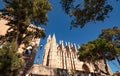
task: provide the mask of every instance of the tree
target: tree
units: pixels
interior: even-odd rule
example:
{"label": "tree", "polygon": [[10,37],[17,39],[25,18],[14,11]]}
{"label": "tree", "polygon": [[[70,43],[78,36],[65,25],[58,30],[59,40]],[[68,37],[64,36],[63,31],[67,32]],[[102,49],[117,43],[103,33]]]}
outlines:
{"label": "tree", "polygon": [[[12,17],[12,18],[8,24],[10,27],[5,37],[1,37],[1,40],[5,40],[2,42],[4,43],[4,41],[9,41],[9,42],[14,41],[16,41],[18,46],[22,43],[27,44],[28,44],[28,43],[32,37],[36,37],[34,38],[40,37],[44,37],[45,35],[44,30],[38,30],[37,28],[33,30],[37,30],[35,31],[31,31],[27,30],[27,28],[31,23],[37,26],[42,24],[46,24],[47,20],[48,20],[47,13],[50,9],[51,11],[51,5],[48,0],[3,0],[4,3],[5,1],[5,7],[0,11],[4,14],[2,15],[7,15],[11,17]],[[6,39],[3,39],[4,38]]]}
{"label": "tree", "polygon": [[21,59],[17,56],[20,54],[17,54],[15,48],[16,48],[16,44],[13,42],[11,43],[7,43],[3,44],[0,48],[0,76],[12,76],[16,74],[18,69],[22,66],[23,62],[22,59]]}
{"label": "tree", "polygon": [[120,58],[119,60],[120,56],[120,50],[118,48],[120,48],[120,29],[116,26],[114,27],[111,29],[112,28],[104,29],[103,28],[101,35],[100,33],[99,38],[103,39],[107,41],[111,41],[114,45],[114,47],[118,47],[115,49],[117,50],[113,52],[116,54],[114,56],[114,58],[116,58],[120,65]]}
{"label": "tree", "polygon": [[91,62],[96,66],[95,62],[100,60],[104,60],[104,61],[106,65],[106,70],[108,73],[107,69],[108,71],[106,60],[112,61],[113,60],[117,59],[117,60],[120,65],[120,59],[119,61],[120,55],[120,30],[119,28],[115,26],[115,28],[114,26],[111,30],[111,28],[103,29],[101,34],[99,35],[98,39],[91,41],[90,40],[87,44],[83,44],[79,50],[78,54],[79,56],[78,58],[83,61],[90,62]]}
{"label": "tree", "polygon": [[[80,26],[81,28],[85,26],[84,25],[90,22],[103,21],[107,18],[109,17],[108,14],[109,13],[111,12],[113,8],[112,5],[108,4],[108,1],[110,0],[80,0],[82,1],[76,0],[60,0],[61,5],[66,14],[70,16],[71,18],[72,16],[71,27],[76,27]],[[115,0],[117,1],[119,0]]]}
{"label": "tree", "polygon": [[[80,56],[78,58],[83,61],[86,62],[88,62],[93,63],[96,68],[97,69],[98,69],[104,73],[107,74],[109,74],[108,68],[106,60],[113,60],[117,57],[114,56],[116,56],[116,52],[119,51],[115,49],[119,49],[120,51],[120,48],[114,46],[114,44],[110,41],[108,41],[101,39],[98,38],[98,39],[91,41],[90,40],[87,44],[83,44],[79,50],[78,55]],[[105,68],[106,72],[104,72],[101,68],[100,70],[96,63],[97,61],[101,61],[99,60],[104,60],[105,66]]]}
{"label": "tree", "polygon": [[[13,71],[17,71],[20,67],[19,64],[21,64],[21,61],[17,58],[20,57],[16,55],[17,52],[19,47],[21,44],[25,44],[26,46],[30,44],[28,43],[34,38],[32,37],[36,38],[45,37],[45,35],[44,30],[40,29],[39,28],[38,26],[43,25],[45,25],[47,22],[48,21],[47,12],[51,10],[51,5],[48,0],[3,0],[4,4],[5,2],[5,7],[1,10],[0,11],[1,11],[3,15],[7,15],[7,16],[11,17],[11,19],[7,25],[11,26],[10,27],[7,31],[6,35],[4,36],[0,36],[1,46],[6,45],[6,49],[2,49],[2,51],[0,52],[3,57],[4,57],[0,63],[1,71],[4,68],[6,68],[4,72],[2,73],[8,73],[7,76],[8,76],[8,74],[14,75],[12,73]],[[8,48],[7,43],[12,43],[10,42],[15,42],[16,45],[14,49],[11,50],[11,48],[12,47]],[[33,27],[32,31],[30,30],[28,30],[28,28],[30,24],[32,24],[38,28],[34,28]],[[4,56],[7,55],[7,54],[9,55],[6,57]],[[13,45],[11,44],[8,45],[11,46]],[[5,51],[5,55],[4,54]],[[9,56],[10,54],[10,58]],[[29,58],[31,58],[30,56]],[[26,61],[25,63],[27,63]],[[8,57],[8,60],[7,58]]]}

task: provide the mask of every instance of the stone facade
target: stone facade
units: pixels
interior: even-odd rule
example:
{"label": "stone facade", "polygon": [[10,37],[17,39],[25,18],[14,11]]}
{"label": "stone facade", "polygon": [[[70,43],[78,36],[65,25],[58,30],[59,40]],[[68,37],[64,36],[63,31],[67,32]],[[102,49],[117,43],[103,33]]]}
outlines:
{"label": "stone facade", "polygon": [[[76,44],[70,44],[70,42],[66,43],[66,45],[65,47],[63,41],[60,41],[59,46],[56,42],[56,40],[55,33],[51,38],[50,34],[47,39],[47,42],[44,48],[44,53],[43,57],[42,64],[34,64],[32,68],[29,72],[30,73],[35,75],[53,75],[58,76],[62,74],[63,75],[65,71],[65,73],[66,75],[64,76],[69,75],[75,74],[77,75],[81,75],[85,76],[85,73],[87,76],[89,75],[93,75],[95,72],[95,68],[92,63],[88,63],[80,61],[76,58],[78,57],[77,55],[77,51],[78,51],[76,47]],[[100,66],[98,67],[105,72],[106,72],[105,69],[104,61],[102,60],[96,63]],[[110,71],[110,67],[109,70],[110,74],[112,74],[111,69]],[[39,66],[39,68],[37,68],[35,67]],[[35,72],[32,71],[37,71]],[[42,67],[42,71],[41,69]],[[43,73],[44,71],[44,74]]]}
{"label": "stone facade", "polygon": [[[61,44],[57,45],[55,35],[53,35],[52,39],[49,34],[49,36],[47,42],[46,46],[45,44],[44,53],[43,60],[42,64],[45,66],[49,66],[53,68],[57,68],[66,69],[70,72],[72,70],[83,70],[82,66],[79,66],[84,64],[84,62],[79,61],[77,58],[77,49],[75,43],[74,46],[73,44],[71,48],[70,43],[71,42],[66,43],[66,46],[64,47],[63,41],[60,41],[60,43]],[[94,69],[91,64],[87,64],[85,65],[89,66],[89,68],[90,72],[94,72]]]}

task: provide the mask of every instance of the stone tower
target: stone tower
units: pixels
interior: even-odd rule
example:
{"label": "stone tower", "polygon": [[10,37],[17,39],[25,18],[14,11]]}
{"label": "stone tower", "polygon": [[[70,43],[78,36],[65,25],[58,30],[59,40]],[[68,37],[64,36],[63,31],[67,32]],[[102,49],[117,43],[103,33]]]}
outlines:
{"label": "stone tower", "polygon": [[45,54],[43,56],[42,64],[46,66],[47,66],[47,62],[49,54],[48,56],[50,48],[51,43],[50,45],[51,41],[51,35],[49,35],[47,39],[47,44],[45,45],[44,52]]}

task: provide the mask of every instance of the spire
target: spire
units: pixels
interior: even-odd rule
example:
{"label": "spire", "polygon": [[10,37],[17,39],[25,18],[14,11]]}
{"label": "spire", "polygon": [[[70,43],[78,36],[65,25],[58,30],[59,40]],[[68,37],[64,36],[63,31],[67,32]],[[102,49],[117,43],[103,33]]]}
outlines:
{"label": "spire", "polygon": [[55,51],[57,48],[57,46],[55,34],[53,34],[51,41],[51,46],[50,47],[52,51]]}
{"label": "spire", "polygon": [[46,66],[47,64],[48,61],[49,63],[48,59],[49,55],[49,51],[51,44],[51,35],[49,35],[47,39],[47,42],[44,47],[44,52],[43,56],[42,65]]}
{"label": "spire", "polygon": [[60,40],[59,43],[61,47],[62,51],[64,47],[64,45],[63,40]]}
{"label": "spire", "polygon": [[71,51],[71,48],[70,43],[69,41],[67,45],[69,49],[69,51]]}
{"label": "spire", "polygon": [[68,42],[68,46],[70,49],[70,42]]}
{"label": "spire", "polygon": [[60,39],[59,44],[62,44],[62,41]]}
{"label": "spire", "polygon": [[60,43],[61,46],[62,51],[64,47],[63,40],[61,40],[61,45]]}
{"label": "spire", "polygon": [[80,45],[78,45],[78,50],[80,47]]}
{"label": "spire", "polygon": [[76,53],[77,51],[76,44],[74,42],[74,46]]}
{"label": "spire", "polygon": [[65,42],[65,43],[67,47],[67,42]]}
{"label": "spire", "polygon": [[53,34],[52,41],[52,42],[56,43],[56,39],[55,34]]}
{"label": "spire", "polygon": [[63,40],[61,41],[62,49],[64,48]]}
{"label": "spire", "polygon": [[51,35],[49,35],[47,39],[47,42],[50,42],[51,38]]}
{"label": "spire", "polygon": [[65,43],[69,50],[70,50],[70,46],[71,48],[70,43],[71,42],[67,42]]}
{"label": "spire", "polygon": [[73,44],[71,42],[71,47],[73,47]]}

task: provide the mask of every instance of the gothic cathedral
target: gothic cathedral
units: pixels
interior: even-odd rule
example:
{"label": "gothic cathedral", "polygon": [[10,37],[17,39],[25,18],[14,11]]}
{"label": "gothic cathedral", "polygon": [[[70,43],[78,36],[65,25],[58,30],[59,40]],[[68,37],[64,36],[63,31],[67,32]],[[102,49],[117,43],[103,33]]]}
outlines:
{"label": "gothic cathedral", "polygon": [[[95,66],[94,67],[92,63],[83,62],[79,60],[78,61],[77,50],[78,52],[76,45],[77,44],[70,44],[70,42],[67,42],[65,46],[64,47],[64,42],[62,41],[61,40],[58,45],[56,42],[56,39],[55,34],[51,37],[50,35],[48,36],[46,44],[44,48],[44,52],[42,62],[41,64],[34,64],[28,73],[34,75],[43,75],[52,76],[50,75],[55,76],[62,76],[60,75],[66,76],[70,76],[74,75],[79,76],[95,76],[95,74],[99,73],[101,72],[100,71],[96,71]],[[99,69],[104,70],[101,73],[104,74],[106,73],[105,69],[105,65],[103,60],[102,60],[98,62],[97,62]],[[112,73],[109,67],[109,71],[111,75]],[[79,46],[78,48],[80,48]]]}

